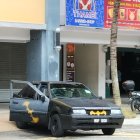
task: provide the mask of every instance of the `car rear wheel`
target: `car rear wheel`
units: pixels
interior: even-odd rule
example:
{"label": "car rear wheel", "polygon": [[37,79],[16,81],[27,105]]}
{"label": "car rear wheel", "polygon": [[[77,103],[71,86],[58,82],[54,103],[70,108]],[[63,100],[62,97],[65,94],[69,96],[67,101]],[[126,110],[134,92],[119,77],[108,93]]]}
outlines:
{"label": "car rear wheel", "polygon": [[103,134],[106,135],[113,135],[115,131],[115,128],[104,128],[106,129],[102,129]]}
{"label": "car rear wheel", "polygon": [[19,121],[17,121],[16,124],[17,127],[21,129],[26,129],[28,127],[27,123]]}
{"label": "car rear wheel", "polygon": [[56,137],[58,137],[63,136],[64,132],[64,129],[63,131],[62,126],[60,118],[58,114],[56,114],[52,116],[51,119],[51,123],[50,127],[52,135]]}

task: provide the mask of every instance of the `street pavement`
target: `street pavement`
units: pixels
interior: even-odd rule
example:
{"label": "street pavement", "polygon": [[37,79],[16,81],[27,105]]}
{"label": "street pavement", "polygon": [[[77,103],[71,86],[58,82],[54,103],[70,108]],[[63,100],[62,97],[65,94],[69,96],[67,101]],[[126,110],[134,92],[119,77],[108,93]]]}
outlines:
{"label": "street pavement", "polygon": [[123,125],[139,125],[140,127],[140,114],[137,114],[136,117],[137,118],[125,119]]}
{"label": "street pavement", "polygon": [[9,119],[9,105],[5,103],[0,103],[0,140],[16,140],[20,139],[29,140],[35,140],[33,139],[40,140],[53,140],[60,139],[58,140],[64,139],[71,140],[69,139],[74,139],[78,140],[85,139],[89,140],[92,139],[101,140],[102,138],[105,140],[112,140],[112,138],[115,140],[131,140],[139,140],[140,138],[140,133],[139,135],[140,129],[140,114],[138,114],[137,113],[136,118],[126,119],[124,121],[122,129],[118,129],[113,136],[110,136],[110,137],[102,135],[102,132],[98,130],[94,131],[80,131],[66,134],[69,135],[62,138],[56,138],[51,136],[50,132],[46,132],[46,130],[37,128],[26,131],[27,130],[19,130],[16,126],[14,122],[10,122]]}

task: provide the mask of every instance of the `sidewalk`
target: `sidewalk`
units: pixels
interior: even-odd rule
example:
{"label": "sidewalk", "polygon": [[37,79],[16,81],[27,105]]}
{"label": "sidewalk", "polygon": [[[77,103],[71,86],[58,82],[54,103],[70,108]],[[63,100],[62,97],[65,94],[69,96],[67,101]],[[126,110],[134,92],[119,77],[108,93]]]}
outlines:
{"label": "sidewalk", "polygon": [[2,132],[15,131],[19,130],[14,123],[15,122],[10,122],[9,119],[9,111],[7,110],[2,110],[4,111],[0,111],[0,134]]}
{"label": "sidewalk", "polygon": [[124,121],[123,125],[140,125],[140,114],[138,114],[137,113],[136,118],[126,119]]}
{"label": "sidewalk", "polygon": [[[129,102],[129,98],[127,97],[123,97],[122,99],[121,97],[122,104],[127,104],[128,106]],[[113,102],[113,98],[106,98],[105,100],[110,101],[108,102]]]}

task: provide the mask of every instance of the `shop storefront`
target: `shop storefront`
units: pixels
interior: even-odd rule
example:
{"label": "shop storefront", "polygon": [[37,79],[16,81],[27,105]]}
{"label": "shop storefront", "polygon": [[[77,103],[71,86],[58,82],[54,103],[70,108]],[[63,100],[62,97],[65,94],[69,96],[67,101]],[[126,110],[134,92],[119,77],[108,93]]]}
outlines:
{"label": "shop storefront", "polygon": [[[74,66],[75,70],[75,81],[79,81],[84,83],[92,89],[94,89],[97,95],[105,97],[110,97],[111,95],[110,83],[105,82],[110,82],[111,78],[107,79],[106,74],[107,76],[106,68],[108,64],[107,57],[110,49],[106,47],[110,44],[110,33],[111,19],[113,15],[113,4],[114,4],[113,0],[105,1],[102,0],[98,1],[94,0],[89,2],[85,0],[80,1],[78,0],[69,0],[71,1],[65,0],[67,1],[61,1],[61,6],[65,8],[61,8],[61,43],[66,47],[68,43],[73,43],[75,46],[75,62]],[[118,20],[119,29],[118,34],[118,51],[121,52],[121,58],[123,54],[122,49],[131,51],[132,49],[137,51],[136,47],[140,45],[140,37],[138,28],[140,27],[139,14],[139,2],[129,1],[122,0]],[[105,90],[107,85],[109,85],[109,91]],[[63,19],[66,17],[65,22]],[[66,65],[67,61],[64,61]],[[124,76],[122,80],[125,80]],[[67,79],[67,74],[65,79]],[[130,58],[131,60],[131,55]],[[125,77],[128,78],[130,77]]]}
{"label": "shop storefront", "polygon": [[[9,79],[31,80],[47,80],[56,81],[60,80],[75,81],[81,82],[88,86],[96,92],[96,94],[105,98],[107,96],[105,92],[107,83],[105,82],[110,80],[109,75],[107,79],[106,67],[109,67],[109,60],[108,56],[109,50],[108,46],[110,43],[110,29],[112,14],[113,0],[57,0],[32,0],[30,1],[26,0],[20,1],[16,0],[12,1],[4,0],[0,0],[0,38],[1,56],[4,55],[0,60],[0,71],[2,72],[0,75],[0,87],[1,91],[5,89],[7,90]],[[121,7],[119,13],[119,18],[118,43],[118,50],[120,62],[128,60],[132,58],[137,61],[136,66],[137,68],[130,70],[132,78],[140,74],[138,73],[132,74],[132,71],[136,71],[138,69],[139,59],[138,49],[140,45],[140,33],[139,29],[140,25],[139,14],[139,6],[140,2],[131,0],[130,1],[122,0],[121,3]],[[7,70],[12,75],[6,76],[6,72],[4,69],[4,65],[9,65]],[[124,76],[126,67],[122,66],[122,79],[129,78]],[[0,92],[0,100],[4,101],[5,96],[4,92]],[[17,66],[24,68],[17,72]],[[3,58],[7,53],[8,60]],[[129,54],[128,50],[134,54]],[[58,38],[56,38],[56,33],[57,31]],[[124,54],[127,58],[123,59]],[[128,66],[124,63],[120,63],[123,65]],[[108,96],[112,95],[109,91]],[[7,48],[7,52],[3,51]],[[10,61],[13,60],[13,65]],[[61,41],[61,48],[59,45]],[[58,42],[58,46],[57,46],[56,42]],[[6,80],[6,86],[4,85]]]}

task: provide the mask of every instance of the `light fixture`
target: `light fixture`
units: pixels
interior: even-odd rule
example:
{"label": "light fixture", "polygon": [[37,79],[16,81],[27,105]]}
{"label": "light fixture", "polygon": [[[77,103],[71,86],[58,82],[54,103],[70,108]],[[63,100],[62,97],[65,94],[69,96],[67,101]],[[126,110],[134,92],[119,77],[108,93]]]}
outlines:
{"label": "light fixture", "polygon": [[54,49],[59,52],[61,50],[61,46],[55,46]]}
{"label": "light fixture", "polygon": [[107,45],[103,45],[102,48],[103,52],[107,53],[106,52],[108,51],[108,47],[110,46]]}
{"label": "light fixture", "polygon": [[56,32],[59,33],[60,33],[60,28],[58,28],[60,27],[56,28]]}
{"label": "light fixture", "polygon": [[54,31],[54,36],[53,34],[54,40],[54,49],[59,52],[61,50],[60,37],[60,28],[59,27],[55,29],[57,30]]}

